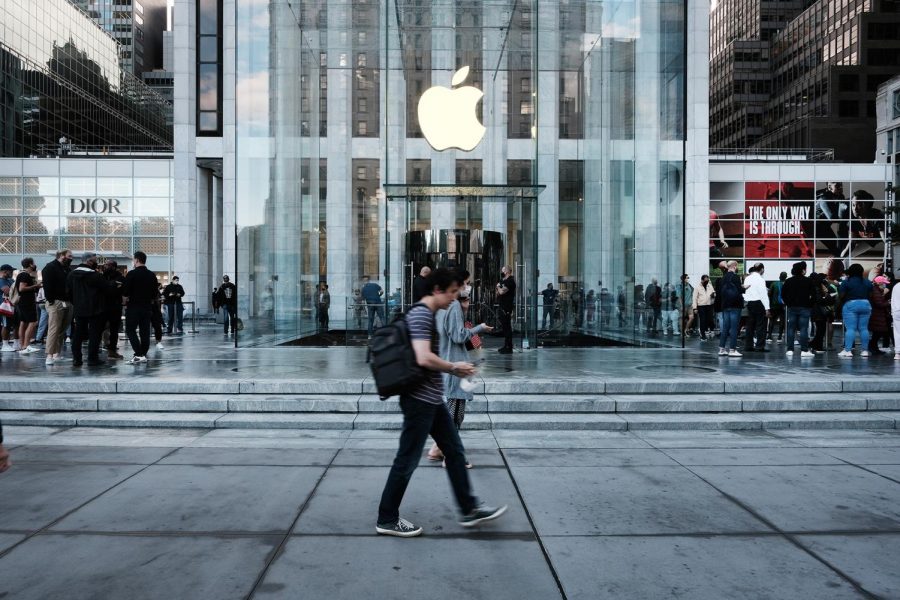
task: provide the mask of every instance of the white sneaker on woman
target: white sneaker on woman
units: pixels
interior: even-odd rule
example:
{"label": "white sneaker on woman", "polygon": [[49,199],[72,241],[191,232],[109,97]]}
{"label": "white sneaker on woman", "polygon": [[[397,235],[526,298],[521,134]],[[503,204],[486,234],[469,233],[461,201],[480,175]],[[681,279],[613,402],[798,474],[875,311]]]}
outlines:
{"label": "white sneaker on woman", "polygon": [[853,357],[853,353],[851,351],[847,350],[843,350],[837,354],[839,355],[837,356],[844,358],[851,358]]}

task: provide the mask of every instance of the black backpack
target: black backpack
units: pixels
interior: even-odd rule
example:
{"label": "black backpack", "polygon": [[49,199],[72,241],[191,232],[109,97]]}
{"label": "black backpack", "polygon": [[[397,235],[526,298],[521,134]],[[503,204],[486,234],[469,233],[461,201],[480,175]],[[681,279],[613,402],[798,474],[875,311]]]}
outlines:
{"label": "black backpack", "polygon": [[425,377],[425,370],[418,365],[404,314],[397,317],[389,324],[376,330],[370,339],[367,357],[380,399],[384,400],[402,393],[421,382]]}

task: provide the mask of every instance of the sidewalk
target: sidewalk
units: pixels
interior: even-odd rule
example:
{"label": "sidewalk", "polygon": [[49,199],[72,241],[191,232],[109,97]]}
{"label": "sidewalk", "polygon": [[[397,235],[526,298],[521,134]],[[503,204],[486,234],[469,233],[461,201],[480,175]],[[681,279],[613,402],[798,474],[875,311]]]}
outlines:
{"label": "sidewalk", "polygon": [[900,435],[896,431],[674,432],[464,432],[475,491],[487,501],[511,506],[506,516],[473,532],[460,528],[443,468],[423,460],[411,483],[401,514],[425,528],[424,537],[405,540],[374,535],[376,505],[397,441],[397,432],[237,430],[106,430],[10,427],[6,432],[15,466],[0,478],[0,596],[18,600],[64,598],[224,600],[250,598],[407,599],[593,599],[724,598],[809,599],[895,597],[900,584],[895,562],[900,552]]}

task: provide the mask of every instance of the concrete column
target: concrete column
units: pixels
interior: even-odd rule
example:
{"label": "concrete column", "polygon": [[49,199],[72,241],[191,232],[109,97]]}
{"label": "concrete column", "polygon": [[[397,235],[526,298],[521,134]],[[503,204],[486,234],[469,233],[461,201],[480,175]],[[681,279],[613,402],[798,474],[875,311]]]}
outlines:
{"label": "concrete column", "polygon": [[[507,132],[507,115],[505,111],[506,90],[509,80],[507,69],[508,53],[501,51],[505,37],[504,32],[499,29],[508,25],[502,19],[502,12],[489,9],[483,12],[483,62],[485,69],[483,80],[484,94],[482,111],[484,124],[487,130],[481,145],[483,158],[482,172],[484,184],[507,184],[508,141]],[[507,215],[506,202],[493,199],[482,202],[482,221],[484,230],[506,233]],[[499,69],[492,69],[499,61]]]}
{"label": "concrete column", "polygon": [[[432,85],[449,86],[452,76],[455,71],[455,47],[454,10],[435,9],[431,11],[432,19],[431,41],[432,45],[431,57]],[[431,181],[435,184],[455,184],[455,162],[458,154],[466,156],[456,150],[451,149],[440,152],[431,150]],[[431,229],[445,229],[454,228],[456,220],[455,215],[456,204],[454,200],[444,198],[431,202]]]}
{"label": "concrete column", "polygon": [[186,292],[185,300],[197,300],[198,279],[197,262],[198,249],[197,230],[197,201],[200,183],[196,163],[196,43],[195,37],[196,25],[196,0],[175,0],[174,52],[181,58],[175,63],[173,129],[174,143],[174,232],[173,267],[181,280]]}
{"label": "concrete column", "polygon": [[[381,135],[385,143],[384,148],[385,154],[382,160],[382,179],[388,183],[406,183],[406,83],[402,68],[402,55],[396,35],[389,35],[381,26],[380,31],[381,64],[383,68],[381,82],[380,101],[383,127]],[[405,202],[399,199],[388,203],[388,229],[390,236],[390,250],[389,265],[384,266],[389,270],[392,288],[403,287],[404,235],[407,227],[405,220]],[[396,0],[387,0],[382,7],[392,24],[391,33],[396,34],[396,20],[391,18],[396,14]],[[383,208],[378,219],[383,220]],[[381,22],[385,22],[383,13]],[[392,291],[386,289],[386,294]]]}
{"label": "concrete column", "polygon": [[237,266],[235,262],[236,229],[235,225],[236,209],[236,33],[235,21],[236,0],[223,0],[223,146],[221,194],[214,199],[219,231],[221,235],[217,251],[217,268],[213,270],[212,278],[216,286],[220,283],[222,275],[226,273],[230,274],[233,282]]}
{"label": "concrete column", "polygon": [[685,237],[684,242],[686,272],[690,274],[696,285],[701,275],[709,272],[708,251],[709,171],[709,77],[709,0],[691,0],[687,5],[688,50],[687,65],[687,101],[688,105],[687,124],[687,170],[685,180],[686,199],[685,206]]}

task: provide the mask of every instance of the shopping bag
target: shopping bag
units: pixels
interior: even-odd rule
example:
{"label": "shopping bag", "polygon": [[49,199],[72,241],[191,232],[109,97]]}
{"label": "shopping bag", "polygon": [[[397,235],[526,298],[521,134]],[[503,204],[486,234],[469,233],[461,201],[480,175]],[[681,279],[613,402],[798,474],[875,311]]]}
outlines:
{"label": "shopping bag", "polygon": [[4,298],[4,299],[0,305],[0,315],[9,316],[13,316],[15,313],[14,307],[12,305],[8,300]]}

